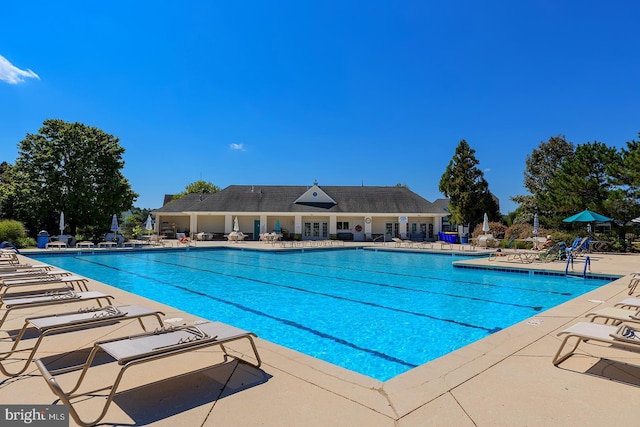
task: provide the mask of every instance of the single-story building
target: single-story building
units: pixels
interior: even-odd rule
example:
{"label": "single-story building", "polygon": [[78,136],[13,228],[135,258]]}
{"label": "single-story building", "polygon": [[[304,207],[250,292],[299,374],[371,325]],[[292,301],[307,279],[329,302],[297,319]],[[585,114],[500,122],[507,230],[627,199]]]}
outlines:
{"label": "single-story building", "polygon": [[436,240],[444,220],[449,214],[442,203],[434,204],[405,187],[365,186],[320,186],[315,182],[313,186],[232,185],[214,194],[189,194],[178,199],[167,202],[162,208],[155,210],[155,232],[171,238],[182,231],[193,238],[199,234],[221,239],[232,231],[237,220],[239,230],[257,241],[259,234],[278,231],[286,238],[305,240],[333,239],[362,241],[385,237],[397,237],[418,240]]}

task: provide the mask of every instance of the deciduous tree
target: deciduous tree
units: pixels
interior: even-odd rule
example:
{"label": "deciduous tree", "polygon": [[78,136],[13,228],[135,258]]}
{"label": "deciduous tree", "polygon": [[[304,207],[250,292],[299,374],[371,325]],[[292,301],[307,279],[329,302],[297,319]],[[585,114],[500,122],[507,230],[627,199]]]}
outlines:
{"label": "deciduous tree", "polygon": [[[119,139],[97,128],[78,123],[71,123],[55,119],[45,120],[38,133],[26,135],[25,139],[19,142],[18,158],[7,183],[3,182],[0,190],[3,207],[10,211],[10,216],[24,222],[33,233],[40,229],[57,230],[60,211],[64,211],[68,233],[75,234],[80,229],[87,235],[96,237],[108,231],[111,216],[130,209],[137,196],[122,173],[124,148],[119,145]],[[8,200],[12,206],[3,204]]]}
{"label": "deciduous tree", "polygon": [[219,187],[209,182],[202,180],[197,181],[187,185],[184,191],[178,194],[174,195],[173,200],[176,200],[188,194],[211,194],[216,193],[220,191]]}

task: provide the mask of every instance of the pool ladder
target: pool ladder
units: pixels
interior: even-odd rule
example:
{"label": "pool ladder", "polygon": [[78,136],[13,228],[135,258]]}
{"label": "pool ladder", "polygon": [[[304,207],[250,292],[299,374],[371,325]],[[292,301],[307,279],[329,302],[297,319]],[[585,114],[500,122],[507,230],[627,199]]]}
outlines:
{"label": "pool ladder", "polygon": [[[567,257],[567,261],[565,271],[565,276],[569,275],[568,274],[569,266],[571,263],[571,269],[573,270],[574,261],[574,257],[572,253],[569,253]],[[591,264],[590,257],[586,255],[583,271],[583,275],[582,273],[583,278],[586,278],[586,272],[588,267],[590,272],[591,270]]]}

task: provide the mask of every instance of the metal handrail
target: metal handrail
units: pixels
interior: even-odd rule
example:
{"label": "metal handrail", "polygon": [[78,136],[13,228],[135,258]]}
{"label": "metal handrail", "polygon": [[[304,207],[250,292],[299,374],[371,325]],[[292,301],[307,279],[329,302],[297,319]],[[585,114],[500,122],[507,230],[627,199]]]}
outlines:
{"label": "metal handrail", "polygon": [[573,271],[573,264],[574,258],[572,253],[569,253],[567,257],[567,261],[565,271],[565,276],[568,275],[568,272],[569,265],[570,263]]}
{"label": "metal handrail", "polygon": [[585,261],[585,263],[583,271],[583,277],[586,278],[586,274],[587,266],[589,267],[589,271],[591,271],[590,266],[591,263],[590,258],[589,256],[586,256]]}

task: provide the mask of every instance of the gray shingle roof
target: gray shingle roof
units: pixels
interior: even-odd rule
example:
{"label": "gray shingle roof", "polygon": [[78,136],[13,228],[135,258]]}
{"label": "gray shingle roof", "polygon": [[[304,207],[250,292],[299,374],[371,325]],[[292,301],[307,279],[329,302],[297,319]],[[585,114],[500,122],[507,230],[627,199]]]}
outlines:
{"label": "gray shingle roof", "polygon": [[306,186],[253,186],[231,185],[217,193],[211,194],[190,194],[170,203],[155,211],[161,213],[196,212],[279,212],[322,213],[426,213],[443,214],[442,210],[424,198],[404,187],[366,186],[323,186],[319,188],[337,202],[332,206],[316,206],[294,203],[302,194],[310,188]]}

